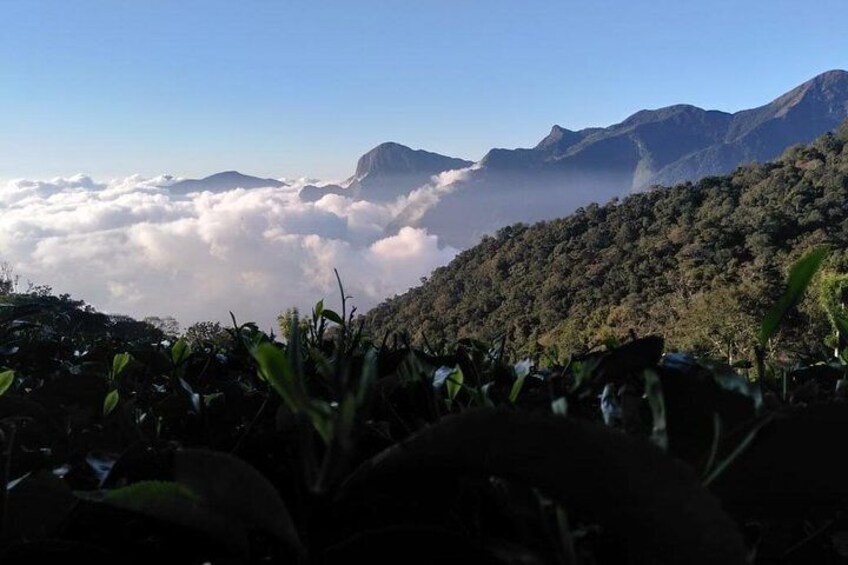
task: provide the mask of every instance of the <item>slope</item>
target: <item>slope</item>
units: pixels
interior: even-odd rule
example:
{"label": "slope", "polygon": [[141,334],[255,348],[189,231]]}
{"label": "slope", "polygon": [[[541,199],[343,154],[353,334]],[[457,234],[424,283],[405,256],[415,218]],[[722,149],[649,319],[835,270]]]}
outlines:
{"label": "slope", "polygon": [[[826,135],[808,146],[791,148],[776,162],[742,167],[729,175],[633,195],[621,201],[585,206],[566,218],[536,224],[507,226],[457,257],[450,265],[436,270],[425,284],[379,305],[367,314],[367,323],[374,337],[389,331],[411,331],[413,339],[435,342],[445,338],[468,337],[491,338],[504,332],[514,346],[525,349],[554,344],[573,350],[585,348],[607,337],[662,332],[673,346],[705,350],[731,357],[745,348],[753,337],[751,332],[768,304],[753,297],[774,295],[782,284],[785,266],[813,244],[829,243],[835,247],[831,268],[848,269],[848,125]],[[810,308],[805,324],[826,322]],[[803,340],[805,335],[788,332],[786,340]]]}
{"label": "slope", "polygon": [[418,216],[414,226],[426,228],[448,245],[464,248],[476,243],[483,235],[493,233],[498,227],[519,221],[530,222],[560,217],[592,202],[603,202],[660,184],[671,185],[687,181],[696,181],[705,176],[728,173],[742,163],[771,161],[791,144],[806,143],[835,128],[848,117],[848,72],[836,70],[824,73],[793,89],[764,106],[732,114],[683,104],[652,110],[641,110],[620,123],[607,127],[573,131],[557,126],[532,149],[493,149],[480,161],[471,174],[448,189],[437,203]]}

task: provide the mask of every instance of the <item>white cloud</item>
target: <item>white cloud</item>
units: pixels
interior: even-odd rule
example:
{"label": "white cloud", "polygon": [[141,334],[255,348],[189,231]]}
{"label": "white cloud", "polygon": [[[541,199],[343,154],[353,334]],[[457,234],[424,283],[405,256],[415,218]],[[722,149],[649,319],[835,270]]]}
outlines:
{"label": "white cloud", "polygon": [[398,213],[418,201],[423,207],[436,200],[449,178],[434,178],[434,184],[386,205],[329,195],[314,203],[300,202],[296,190],[312,179],[303,179],[292,187],[252,189],[171,197],[164,187],[178,180],[168,176],[148,179],[137,176],[103,182],[79,175],[47,181],[15,180],[0,187],[0,260],[9,261],[21,276],[84,300],[104,311],[138,316],[173,315],[184,324],[207,319],[227,321],[230,309],[242,320],[255,320],[268,329],[278,312],[292,305],[306,310],[320,298],[338,301],[333,268],[338,268],[348,293],[362,312],[386,297],[403,291],[457,254],[455,249],[439,247],[438,238],[421,229],[403,227],[395,234],[385,232],[387,226],[397,225]]}

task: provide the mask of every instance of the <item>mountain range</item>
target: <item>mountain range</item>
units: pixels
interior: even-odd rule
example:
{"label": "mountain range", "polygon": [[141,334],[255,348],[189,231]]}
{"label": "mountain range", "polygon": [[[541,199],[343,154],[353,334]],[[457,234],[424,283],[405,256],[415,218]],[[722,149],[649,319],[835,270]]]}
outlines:
{"label": "mountain range", "polygon": [[806,143],[839,126],[848,116],[848,71],[829,71],[810,80],[763,106],[734,113],[706,110],[689,105],[678,105],[652,110],[642,110],[613,126],[572,131],[556,125],[535,147],[527,149],[493,149],[482,158],[464,180],[445,190],[438,203],[424,211],[413,209],[399,217],[395,227],[410,225],[426,228],[443,242],[463,249],[473,244],[483,235],[515,222],[530,222],[560,217],[592,202],[603,202],[658,185],[672,185],[730,172],[741,164],[770,161],[791,145]]}
{"label": "mountain range", "polygon": [[[668,346],[733,360],[750,354],[761,320],[783,290],[788,266],[813,247],[826,244],[831,250],[826,269],[836,274],[848,271],[848,122],[805,146],[792,146],[776,161],[739,167],[726,176],[708,176],[695,183],[633,194],[617,202],[588,205],[563,218],[538,223],[507,225],[457,256],[449,265],[436,269],[422,285],[384,302],[366,314],[366,324],[374,340],[392,332],[408,332],[413,341],[439,346],[444,340],[469,337],[488,340],[503,334],[511,347],[528,353],[540,346],[557,346],[562,353],[583,351],[610,339],[629,339],[628,335],[664,335]],[[781,349],[828,354],[820,338],[832,334],[816,284],[800,310],[789,316],[779,337]]]}
{"label": "mountain range", "polygon": [[[760,107],[731,113],[682,104],[638,112],[612,126],[571,130],[556,124],[533,148],[492,149],[476,162],[408,147],[392,141],[380,144],[359,158],[354,174],[341,184],[304,186],[299,193],[301,200],[314,202],[328,194],[338,194],[357,200],[389,203],[429,183],[431,198],[409,199],[386,230],[389,236],[406,226],[421,227],[438,236],[440,243],[463,249],[475,244],[482,236],[514,222],[531,222],[561,217],[593,202],[601,203],[658,186],[697,181],[707,176],[729,173],[741,164],[773,160],[791,145],[810,142],[818,136],[837,127],[848,115],[848,71],[834,70],[819,75]],[[168,187],[175,195],[202,190],[220,191],[238,187],[285,186],[281,181],[251,177],[230,171],[197,180],[184,180]],[[452,183],[435,185],[432,177],[444,172],[465,169]]]}

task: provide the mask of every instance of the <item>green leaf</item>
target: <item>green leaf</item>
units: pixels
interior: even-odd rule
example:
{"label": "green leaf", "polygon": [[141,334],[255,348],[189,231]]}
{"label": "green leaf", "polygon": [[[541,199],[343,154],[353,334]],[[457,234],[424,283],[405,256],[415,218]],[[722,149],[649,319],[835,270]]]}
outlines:
{"label": "green leaf", "polygon": [[117,390],[111,390],[106,396],[104,400],[103,407],[103,417],[108,416],[116,407],[118,403],[119,399],[119,394]]}
{"label": "green leaf", "polygon": [[[460,366],[457,365],[453,367],[447,366],[441,366],[432,373],[432,388],[439,389],[444,386],[448,399],[453,401],[464,385],[464,375]],[[478,401],[484,400],[479,397],[479,392],[469,386],[469,393],[474,397],[476,396]],[[407,358],[415,358],[414,354],[407,356]]]}
{"label": "green leaf", "polygon": [[132,358],[130,354],[126,352],[117,354],[113,358],[112,371],[111,375],[113,379],[117,378],[121,375],[128,365]]}
{"label": "green leaf", "polygon": [[464,376],[460,366],[458,364],[446,380],[446,389],[449,400],[454,400],[461,389],[464,382]]}
{"label": "green leaf", "polygon": [[171,350],[171,357],[172,363],[176,366],[178,366],[185,362],[191,353],[191,348],[187,341],[184,338],[180,338],[173,346]]}
{"label": "green leaf", "polygon": [[293,413],[306,415],[315,429],[327,444],[332,440],[332,427],[333,411],[326,402],[310,399],[302,384],[285,353],[278,347],[268,342],[264,342],[255,347],[251,352],[259,367],[259,376],[268,382]]}
{"label": "green leaf", "polygon": [[178,514],[177,507],[198,508],[201,504],[201,497],[187,486],[167,481],[152,481],[143,481],[124,487],[106,491],[98,500],[113,506],[140,513],[159,517],[162,510],[174,510],[173,514]]}
{"label": "green leaf", "polygon": [[833,322],[836,328],[839,332],[841,336],[848,338],[848,318],[844,313],[836,311],[832,313]]}
{"label": "green leaf", "polygon": [[237,553],[247,553],[249,546],[246,534],[233,526],[223,516],[211,511],[199,494],[187,485],[176,482],[151,480],[138,482],[121,488],[97,492],[80,492],[76,493],[79,498],[112,506],[207,534],[218,543]]}
{"label": "green leaf", "polygon": [[14,381],[15,377],[15,372],[12,370],[7,370],[0,373],[0,397],[10,388]]}
{"label": "green leaf", "polygon": [[515,403],[522,389],[526,379],[530,373],[531,363],[530,359],[525,359],[514,366],[515,379],[512,385],[509,396],[509,400],[511,403]]}
{"label": "green leaf", "polygon": [[251,352],[258,365],[260,377],[267,381],[293,412],[298,413],[304,409],[303,399],[296,386],[295,375],[285,354],[280,348],[268,342],[264,342],[255,347]]}
{"label": "green leaf", "polygon": [[518,397],[526,379],[526,375],[523,375],[516,378],[513,383],[509,395],[509,399],[510,403],[515,403]]}
{"label": "green leaf", "polygon": [[305,410],[305,412],[317,433],[318,433],[327,446],[332,442],[334,435],[334,417],[335,413],[332,407],[326,402],[319,400],[311,400]]}
{"label": "green leaf", "polygon": [[334,311],[329,309],[323,310],[321,315],[323,318],[342,326],[344,325],[344,321],[340,315]]}
{"label": "green leaf", "polygon": [[781,321],[788,311],[799,303],[814,276],[827,256],[829,250],[824,246],[820,246],[809,252],[795,263],[790,270],[786,290],[766,315],[762,323],[759,335],[760,346],[765,347],[778,328]]}
{"label": "green leaf", "polygon": [[302,552],[295,528],[285,505],[274,487],[255,469],[241,460],[226,454],[202,450],[181,450],[174,455],[174,481],[141,481],[128,486],[106,491],[75,493],[80,498],[120,508],[203,533],[211,540],[241,554],[246,554],[250,550],[249,531],[265,532],[296,556]]}
{"label": "green leaf", "polygon": [[291,548],[299,548],[299,541],[294,526],[285,504],[275,487],[256,469],[242,460],[228,454],[198,449],[185,449],[175,453],[175,481],[188,487],[201,498],[212,511],[231,521],[235,521],[252,529],[268,533],[284,545]]}

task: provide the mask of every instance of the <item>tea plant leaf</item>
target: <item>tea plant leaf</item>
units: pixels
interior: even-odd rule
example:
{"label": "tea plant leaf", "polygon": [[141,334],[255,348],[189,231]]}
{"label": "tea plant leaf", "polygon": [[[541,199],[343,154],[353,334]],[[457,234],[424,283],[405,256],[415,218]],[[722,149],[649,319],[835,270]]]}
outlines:
{"label": "tea plant leaf", "polygon": [[230,521],[234,520],[253,529],[271,534],[278,542],[289,548],[299,548],[300,544],[295,528],[286,506],[276,489],[263,475],[252,466],[237,458],[227,454],[197,449],[187,449],[176,452],[174,476],[177,483],[186,486],[203,499],[210,509]]}
{"label": "tea plant leaf", "polygon": [[828,247],[820,246],[807,253],[791,267],[786,288],[783,294],[772,307],[766,315],[762,323],[759,335],[760,346],[765,347],[770,339],[774,335],[786,313],[800,302],[813,277],[819,269],[828,254]]}
{"label": "tea plant leaf", "polygon": [[296,386],[294,373],[284,352],[273,344],[265,342],[258,345],[251,352],[258,366],[260,377],[270,384],[275,391],[294,412],[298,412],[303,408],[301,399]]}
{"label": "tea plant leaf", "polygon": [[334,311],[329,309],[324,309],[321,314],[323,318],[342,326],[344,325],[344,321],[340,315]]}
{"label": "tea plant leaf", "polygon": [[313,401],[307,407],[305,411],[314,428],[327,446],[331,443],[334,435],[334,424],[333,426],[334,411],[328,403],[321,401]]}
{"label": "tea plant leaf", "polygon": [[462,388],[464,381],[464,376],[459,364],[453,367],[446,366],[438,367],[433,374],[432,386],[436,389],[440,388],[444,385],[448,399],[453,400]]}
{"label": "tea plant leaf", "polygon": [[326,402],[315,399],[310,399],[298,374],[291,365],[290,361],[281,349],[269,342],[263,342],[250,351],[259,366],[259,376],[269,383],[273,389],[281,398],[293,413],[306,415],[325,443],[329,444],[332,439],[332,423],[334,412]]}
{"label": "tea plant leaf", "polygon": [[274,487],[253,467],[230,455],[203,450],[190,449],[177,452],[174,457],[174,481],[143,481],[112,490],[76,493],[79,498],[124,509],[206,534],[210,539],[237,553],[246,554],[249,549],[249,531],[265,532],[296,556],[302,549],[288,510]]}
{"label": "tea plant leaf", "polygon": [[509,399],[510,403],[515,403],[522,389],[526,379],[530,372],[531,362],[528,358],[514,365],[515,380],[513,382],[509,395]]}
{"label": "tea plant leaf", "polygon": [[107,416],[116,408],[119,401],[119,394],[116,389],[109,392],[106,396],[104,400],[103,407],[103,417]]}
{"label": "tea plant leaf", "polygon": [[526,375],[515,378],[513,382],[509,395],[509,402],[514,404],[518,397],[526,379]]}
{"label": "tea plant leaf", "polygon": [[202,503],[200,496],[185,485],[166,481],[143,481],[124,487],[105,491],[98,500],[107,504],[148,515],[159,517],[163,514],[179,515],[181,510],[199,508]]}
{"label": "tea plant leaf", "polygon": [[114,355],[113,359],[111,376],[114,379],[120,376],[124,371],[128,365],[132,358],[130,354],[126,352]]}
{"label": "tea plant leaf", "polygon": [[246,534],[217,513],[212,512],[198,492],[184,484],[167,481],[151,481],[138,482],[131,485],[106,491],[86,492],[77,492],[76,495],[81,499],[104,504],[146,516],[207,534],[209,538],[237,553],[247,553],[249,545]]}
{"label": "tea plant leaf", "polygon": [[635,562],[684,563],[695,565],[746,563],[746,547],[734,521],[723,512],[717,499],[700,485],[690,467],[667,456],[653,444],[589,422],[543,414],[511,410],[481,409],[446,418],[365,463],[343,485],[339,503],[356,505],[364,500],[372,501],[375,489],[384,497],[391,484],[400,489],[419,480],[438,481],[441,477],[494,476],[541,489],[565,507],[590,513],[614,543],[622,543]]}
{"label": "tea plant leaf", "polygon": [[180,338],[173,346],[171,350],[171,357],[172,363],[176,366],[183,364],[191,354],[191,346],[184,338]]}
{"label": "tea plant leaf", "polygon": [[446,377],[446,391],[449,399],[453,401],[461,389],[464,382],[464,375],[459,365],[457,365],[451,373]]}
{"label": "tea plant leaf", "polygon": [[738,458],[750,447],[760,430],[769,424],[775,416],[772,414],[768,414],[752,427],[742,440],[734,448],[731,453],[721,460],[717,462],[715,457],[711,456],[713,463],[703,480],[703,485],[708,486],[713,482]]}
{"label": "tea plant leaf", "polygon": [[713,468],[717,457],[721,442],[723,425],[720,414],[717,412],[713,412],[713,433],[711,445],[708,458],[703,468],[703,476],[708,475]]}
{"label": "tea plant leaf", "polygon": [[833,312],[832,314],[833,322],[839,332],[842,336],[848,337],[848,318],[844,313],[840,312]]}
{"label": "tea plant leaf", "polygon": [[0,397],[10,388],[14,381],[15,377],[15,372],[12,370],[7,370],[0,373]]}

